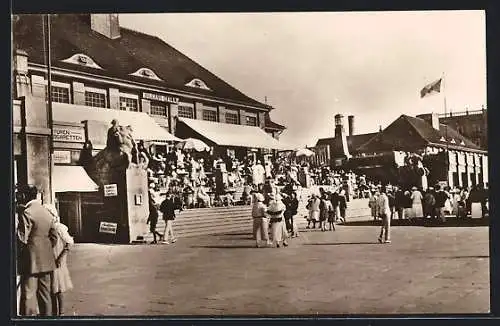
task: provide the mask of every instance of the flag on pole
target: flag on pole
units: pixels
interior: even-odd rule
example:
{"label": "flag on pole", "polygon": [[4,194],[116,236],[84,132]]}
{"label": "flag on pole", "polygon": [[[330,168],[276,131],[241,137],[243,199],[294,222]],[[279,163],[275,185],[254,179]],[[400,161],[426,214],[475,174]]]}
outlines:
{"label": "flag on pole", "polygon": [[421,99],[422,98],[432,95],[436,93],[440,93],[441,91],[442,78],[439,79],[429,84],[424,87],[420,92]]}

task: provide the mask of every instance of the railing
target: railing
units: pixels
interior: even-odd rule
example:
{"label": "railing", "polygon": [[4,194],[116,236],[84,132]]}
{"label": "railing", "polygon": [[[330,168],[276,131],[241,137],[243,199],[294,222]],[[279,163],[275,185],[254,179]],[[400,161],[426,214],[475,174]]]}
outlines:
{"label": "railing", "polygon": [[486,109],[480,109],[478,110],[473,110],[469,111],[469,110],[457,112],[442,113],[437,115],[441,118],[451,117],[460,116],[464,116],[468,115],[481,114],[486,113]]}

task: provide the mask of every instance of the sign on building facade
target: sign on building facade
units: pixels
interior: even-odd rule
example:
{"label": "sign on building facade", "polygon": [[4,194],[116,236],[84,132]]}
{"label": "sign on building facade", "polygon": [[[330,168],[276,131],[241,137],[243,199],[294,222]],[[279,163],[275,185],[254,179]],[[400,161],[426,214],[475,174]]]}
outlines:
{"label": "sign on building facade", "polygon": [[61,142],[78,142],[85,143],[85,133],[83,127],[63,126],[53,126],[53,140]]}
{"label": "sign on building facade", "polygon": [[108,185],[104,185],[104,196],[107,197],[111,197],[116,196],[118,195],[117,188],[117,184],[106,184]]}

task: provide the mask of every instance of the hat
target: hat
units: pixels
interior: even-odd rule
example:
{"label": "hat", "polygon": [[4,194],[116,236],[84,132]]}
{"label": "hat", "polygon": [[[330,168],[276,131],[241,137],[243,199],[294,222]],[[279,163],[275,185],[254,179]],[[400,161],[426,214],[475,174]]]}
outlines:
{"label": "hat", "polygon": [[263,202],[264,201],[264,197],[263,195],[259,193],[255,193],[255,200],[259,202]]}
{"label": "hat", "polygon": [[412,189],[413,191],[418,190],[416,186],[413,186]]}

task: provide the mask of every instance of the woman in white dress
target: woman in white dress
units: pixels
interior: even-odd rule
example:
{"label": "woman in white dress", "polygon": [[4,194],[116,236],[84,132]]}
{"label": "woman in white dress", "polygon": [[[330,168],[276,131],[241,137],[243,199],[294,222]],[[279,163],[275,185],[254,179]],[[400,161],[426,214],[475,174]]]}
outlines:
{"label": "woman in white dress", "polygon": [[271,235],[272,246],[279,248],[281,245],[286,246],[288,245],[286,241],[286,230],[284,233],[284,214],[286,207],[281,200],[280,196],[275,196],[274,194],[270,194],[270,201],[267,210],[267,215],[269,216],[269,220],[271,224]]}
{"label": "woman in white dress", "polygon": [[413,187],[411,197],[412,201],[413,217],[417,218],[419,217],[423,217],[423,212],[422,201],[423,197],[421,193],[417,188],[418,187]]}
{"label": "woman in white dress", "polygon": [[309,213],[308,220],[308,224],[306,228],[310,228],[310,223],[313,223],[313,228],[315,228],[316,224],[316,223],[320,221],[320,205],[321,201],[318,196],[319,195],[314,192],[313,192],[309,201],[306,207],[308,209]]}

